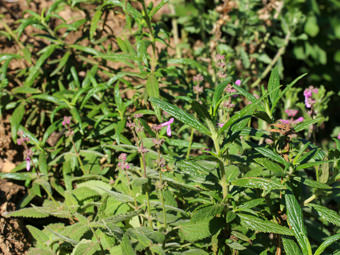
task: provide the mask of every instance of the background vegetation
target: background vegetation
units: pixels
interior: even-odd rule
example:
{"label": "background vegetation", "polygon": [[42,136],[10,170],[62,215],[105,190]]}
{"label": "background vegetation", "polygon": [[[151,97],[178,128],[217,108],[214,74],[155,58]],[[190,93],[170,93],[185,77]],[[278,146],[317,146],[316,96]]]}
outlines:
{"label": "background vegetation", "polygon": [[1,41],[7,45],[0,56],[0,115],[3,120],[9,119],[11,140],[1,153],[1,157],[9,157],[8,152],[14,149],[17,154],[10,156],[18,165],[9,172],[0,173],[0,177],[13,180],[27,187],[27,194],[20,203],[20,209],[7,213],[6,217],[36,218],[40,221],[24,221],[34,241],[27,254],[292,254],[340,254],[339,182],[340,130],[338,107],[340,93],[337,78],[340,67],[340,51],[337,47],[340,37],[339,1],[262,0],[213,1],[191,0],[156,1],[78,0],[42,1],[22,1],[19,6],[25,12],[17,12],[9,3],[1,21]]}

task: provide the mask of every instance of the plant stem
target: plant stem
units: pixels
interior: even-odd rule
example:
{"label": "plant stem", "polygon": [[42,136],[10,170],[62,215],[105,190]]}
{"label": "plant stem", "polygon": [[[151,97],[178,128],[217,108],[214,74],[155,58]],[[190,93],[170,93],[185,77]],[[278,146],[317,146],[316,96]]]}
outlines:
{"label": "plant stem", "polygon": [[305,206],[312,201],[318,197],[314,194],[313,195],[309,197],[309,198],[304,201],[304,204]]}
{"label": "plant stem", "polygon": [[189,158],[191,149],[193,140],[194,130],[192,127],[191,132],[189,143],[187,152],[186,157],[187,161]]}
{"label": "plant stem", "polygon": [[73,145],[73,148],[76,154],[78,161],[80,165],[80,167],[84,175],[86,174],[86,172],[84,166],[80,157],[80,155],[76,148],[75,144],[73,140],[73,137],[71,137],[71,141]]}
{"label": "plant stem", "polygon": [[264,79],[271,70],[273,66],[274,66],[281,56],[282,55],[284,54],[285,50],[288,45],[290,39],[291,33],[289,30],[286,35],[285,40],[283,46],[279,49],[277,53],[272,60],[268,65],[265,70],[262,74],[250,87],[252,88],[258,86],[262,79]]}
{"label": "plant stem", "polygon": [[161,171],[159,171],[160,185],[161,186],[160,193],[160,197],[162,206],[163,214],[163,221],[165,232],[167,231],[167,227],[166,212],[165,204],[164,200],[163,187],[162,175]]}
{"label": "plant stem", "polygon": [[219,166],[221,177],[220,184],[222,188],[223,199],[223,203],[227,201],[228,189],[228,184],[226,178],[225,170],[224,167],[223,160],[220,156],[220,147],[218,139],[218,134],[217,136],[216,130],[212,135],[212,137],[214,144],[216,152],[219,162]]}
{"label": "plant stem", "polygon": [[[147,209],[148,215],[148,223],[150,228],[152,228],[151,212],[150,209],[151,208],[150,203],[149,192],[150,191],[146,190]],[[140,159],[141,160],[141,164],[143,169],[143,176],[144,178],[148,178],[146,172],[146,165],[144,152],[141,152],[141,156],[142,155]],[[142,141],[141,144],[141,148],[144,148],[143,145]]]}

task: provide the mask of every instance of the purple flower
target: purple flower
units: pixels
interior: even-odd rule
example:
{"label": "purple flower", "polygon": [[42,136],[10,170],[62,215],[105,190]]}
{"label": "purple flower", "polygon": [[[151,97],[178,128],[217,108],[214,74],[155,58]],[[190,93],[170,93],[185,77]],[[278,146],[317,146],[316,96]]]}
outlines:
{"label": "purple flower", "polygon": [[290,117],[294,117],[298,112],[298,110],[292,109],[289,109],[285,110],[285,113]]}
{"label": "purple flower", "polygon": [[62,123],[63,126],[69,125],[71,121],[71,116],[64,116],[64,119]]}
{"label": "purple flower", "polygon": [[239,79],[235,81],[235,84],[238,86],[242,85],[241,84],[241,79],[240,81]]}
{"label": "purple flower", "polygon": [[304,121],[304,118],[303,117],[299,117],[299,118],[293,121],[294,124],[299,123]]}
{"label": "purple flower", "polygon": [[235,90],[229,83],[224,90],[226,93],[235,93],[236,92],[236,88]]}
{"label": "purple flower", "polygon": [[201,87],[198,85],[194,86],[193,87],[193,91],[197,94],[199,94],[203,92],[203,87]]}
{"label": "purple flower", "polygon": [[26,159],[26,167],[27,171],[29,171],[31,166],[31,160],[29,156],[27,156]]}
{"label": "purple flower", "polygon": [[218,54],[216,56],[216,60],[223,60],[226,58],[222,55]]}
{"label": "purple flower", "polygon": [[318,89],[317,89],[312,86],[310,86],[310,87],[304,90],[305,104],[306,108],[311,108],[312,106],[315,102],[316,101],[312,99],[313,92],[315,94],[319,93],[318,92]]}
{"label": "purple flower", "polygon": [[291,122],[291,120],[280,119],[279,121],[284,124],[290,124]]}
{"label": "purple flower", "polygon": [[164,127],[167,126],[167,135],[170,136],[171,136],[171,125],[174,121],[174,118],[171,118],[170,120],[161,124],[160,123],[160,127]]}
{"label": "purple flower", "polygon": [[28,149],[26,152],[26,170],[29,171],[31,167],[31,157],[33,153],[31,149]]}
{"label": "purple flower", "polygon": [[193,77],[193,81],[198,83],[203,81],[204,78],[203,77],[201,74],[198,74]]}

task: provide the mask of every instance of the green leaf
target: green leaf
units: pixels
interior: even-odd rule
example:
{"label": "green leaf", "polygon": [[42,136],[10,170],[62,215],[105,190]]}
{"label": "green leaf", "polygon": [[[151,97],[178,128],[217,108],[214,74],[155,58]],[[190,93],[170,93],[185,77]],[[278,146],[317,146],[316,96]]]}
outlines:
{"label": "green leaf", "polygon": [[68,60],[71,55],[71,51],[67,51],[62,58],[61,58],[57,67],[50,75],[51,77],[58,73],[66,64]]}
{"label": "green leaf", "polygon": [[17,94],[19,93],[24,94],[35,94],[40,93],[42,92],[38,89],[24,86],[19,86],[21,87],[17,87],[11,90],[12,93]]}
{"label": "green leaf", "polygon": [[179,58],[177,59],[170,59],[168,60],[168,64],[181,64],[186,65],[191,67],[189,68],[195,68],[200,72],[206,73],[207,72],[207,68],[196,61],[188,58]]}
{"label": "green leaf", "polygon": [[124,234],[123,238],[122,239],[121,245],[122,253],[124,255],[136,255],[135,251],[133,249],[129,239],[127,235],[128,234]]}
{"label": "green leaf", "polygon": [[[278,66],[274,67],[276,68],[273,68],[270,76],[268,84],[268,88],[269,92],[273,92],[274,93],[270,93],[269,97],[270,97],[271,104],[273,105],[274,102],[279,98],[280,90],[279,91],[280,83],[280,79],[278,70]],[[272,106],[271,112],[275,111],[274,110],[274,108]]]}
{"label": "green leaf", "polygon": [[[153,73],[148,77],[148,79],[146,85],[146,89],[148,97],[159,98],[159,84],[157,79]],[[154,108],[158,119],[160,120],[161,118],[160,109],[158,105],[156,105],[152,104]]]}
{"label": "green leaf", "polygon": [[336,225],[336,226],[340,226],[340,216],[336,211],[332,210],[320,205],[312,204],[311,203],[307,206],[314,208],[317,212],[321,218]]}
{"label": "green leaf", "polygon": [[340,233],[337,234],[327,238],[326,239],[318,248],[315,252],[314,255],[321,255],[324,250],[333,243],[339,240],[340,240]]}
{"label": "green leaf", "polygon": [[193,216],[192,214],[191,222],[194,223],[199,222],[203,220],[208,220],[221,214],[224,208],[224,205],[218,204],[214,204],[216,205],[209,205],[194,211]]}
{"label": "green leaf", "polygon": [[291,236],[293,235],[293,232],[288,228],[272,222],[270,221],[261,219],[257,217],[245,214],[238,214],[241,220],[241,224],[248,229],[251,229],[259,232],[272,233]]}
{"label": "green leaf", "polygon": [[317,166],[321,164],[333,162],[333,160],[330,160],[326,161],[319,161],[309,162],[304,164],[300,164],[300,165],[296,167],[296,170],[301,170],[307,168],[314,167],[312,166]]}
{"label": "green leaf", "polygon": [[38,243],[45,244],[49,239],[49,238],[44,232],[33,226],[29,225],[26,226],[26,227],[30,232],[33,237]]}
{"label": "green leaf", "polygon": [[156,98],[150,98],[150,101],[158,106],[169,114],[182,122],[199,131],[207,135],[210,135],[210,130],[206,127],[191,115],[187,113],[181,109],[176,106]]}
{"label": "green leaf", "polygon": [[283,246],[286,254],[289,255],[302,255],[299,247],[294,240],[288,237],[282,237]]}
{"label": "green leaf", "polygon": [[56,254],[52,251],[48,249],[36,248],[30,248],[27,254],[28,255],[54,255]]}
{"label": "green leaf", "polygon": [[280,189],[286,189],[286,186],[282,184],[278,181],[274,179],[268,179],[257,177],[245,177],[243,178],[237,179],[232,181],[231,183],[236,186],[251,188],[257,188],[262,189],[268,191],[270,191],[276,189],[282,190]]}
{"label": "green leaf", "polygon": [[216,112],[216,108],[218,107],[218,103],[223,93],[225,88],[231,81],[231,77],[227,77],[225,81],[217,85],[216,89],[215,90],[213,95],[213,99],[212,103],[213,103],[214,112]]}
{"label": "green leaf", "polygon": [[308,74],[306,73],[304,74],[303,74],[298,77],[288,85],[285,88],[275,100],[276,101],[272,102],[272,109],[275,109],[276,106],[282,96],[296,83],[305,76]]}
{"label": "green leaf", "polygon": [[287,211],[287,217],[288,223],[291,227],[294,234],[302,251],[302,253],[308,255],[312,255],[312,252],[303,221],[303,217],[301,208],[298,203],[298,202],[293,194],[289,191],[285,194],[286,209]]}
{"label": "green leaf", "polygon": [[96,180],[91,180],[77,184],[77,188],[85,187],[90,189],[96,192],[100,195],[102,195],[106,193],[105,190],[109,190],[111,189],[111,185],[102,181]]}
{"label": "green leaf", "polygon": [[316,16],[311,16],[307,18],[307,22],[305,24],[305,32],[312,37],[315,37],[319,32],[319,27],[317,23],[317,20]]}
{"label": "green leaf", "polygon": [[244,128],[244,122],[241,120],[244,118],[248,115],[250,116],[256,109],[261,101],[262,100],[258,100],[256,103],[252,103],[248,105],[238,112],[233,115],[223,126],[223,127],[218,130],[218,134],[220,135],[221,134],[228,128],[238,121],[242,122],[242,125],[237,128],[240,129]]}
{"label": "green leaf", "polygon": [[324,119],[323,117],[319,117],[319,118],[308,120],[302,122],[296,125],[294,128],[295,131],[298,132],[302,131],[302,130],[310,128],[310,126],[316,123],[323,121]]}
{"label": "green leaf", "polygon": [[29,72],[29,76],[26,79],[24,83],[24,86],[30,87],[32,85],[39,74],[39,71],[42,66],[49,57],[55,50],[55,49],[60,46],[53,44],[52,44],[43,49],[43,53],[39,58],[36,63],[35,66],[32,67]]}
{"label": "green leaf", "polygon": [[268,148],[264,147],[256,147],[255,150],[262,154],[264,156],[277,162],[282,164],[286,166],[288,163],[287,161],[275,152]]}
{"label": "green leaf", "polygon": [[331,187],[329,185],[312,180],[305,178],[295,176],[293,179],[296,181],[300,182],[307,186],[320,189],[331,189]]}
{"label": "green leaf", "polygon": [[45,218],[49,216],[49,214],[45,212],[44,212],[37,207],[28,207],[30,208],[25,208],[14,211],[7,213],[2,214],[6,217],[18,217],[35,218]]}
{"label": "green leaf", "polygon": [[11,126],[11,132],[12,138],[15,142],[16,141],[17,135],[18,130],[21,122],[23,118],[25,111],[25,102],[23,102],[16,108],[11,116],[10,120]]}
{"label": "green leaf", "polygon": [[102,15],[102,11],[100,7],[95,13],[92,18],[91,22],[90,31],[89,30],[90,35],[90,39],[92,40],[96,31],[98,23]]}
{"label": "green leaf", "polygon": [[98,242],[84,239],[77,244],[73,250],[71,255],[82,255],[87,254],[85,255],[90,255],[94,254],[97,250],[101,250],[100,249]]}
{"label": "green leaf", "polygon": [[212,235],[211,234],[209,230],[209,225],[210,219],[206,219],[196,222],[188,222],[184,223],[179,226],[180,232],[185,240],[189,241],[190,242],[194,242],[208,237]]}
{"label": "green leaf", "polygon": [[255,161],[264,167],[268,170],[271,171],[277,176],[283,177],[284,175],[284,171],[281,166],[275,163],[268,159],[264,158],[256,158]]}

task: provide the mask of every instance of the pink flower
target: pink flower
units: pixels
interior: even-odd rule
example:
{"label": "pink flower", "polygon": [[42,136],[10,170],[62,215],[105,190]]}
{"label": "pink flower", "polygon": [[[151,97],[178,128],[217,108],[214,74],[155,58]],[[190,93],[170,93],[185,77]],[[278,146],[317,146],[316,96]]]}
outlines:
{"label": "pink flower", "polygon": [[219,128],[222,128],[223,127],[225,123],[218,123]]}
{"label": "pink flower", "polygon": [[294,117],[298,112],[298,110],[292,109],[286,109],[285,112],[289,117]]}
{"label": "pink flower", "polygon": [[339,139],[340,141],[340,132],[337,137],[337,139]]}
{"label": "pink flower", "polygon": [[290,124],[291,122],[291,120],[280,119],[279,121],[284,124]]}
{"label": "pink flower", "polygon": [[198,85],[194,86],[193,87],[193,91],[197,94],[199,94],[203,92],[203,87],[201,87]]}
{"label": "pink flower", "polygon": [[299,117],[299,118],[293,121],[294,124],[299,123],[304,121],[304,118],[303,117]]}
{"label": "pink flower", "polygon": [[171,118],[170,120],[161,124],[160,123],[160,127],[164,127],[167,126],[167,135],[170,136],[171,136],[171,125],[174,121],[174,118]]}
{"label": "pink flower", "polygon": [[26,159],[26,167],[27,171],[29,171],[31,166],[31,160],[29,156],[27,156]]}
{"label": "pink flower", "polygon": [[223,60],[226,58],[222,55],[218,54],[216,56],[216,60]]}
{"label": "pink flower", "polygon": [[26,170],[29,171],[31,167],[31,157],[33,153],[31,149],[28,149],[26,152]]}
{"label": "pink flower", "polygon": [[312,95],[313,93],[316,94],[318,93],[318,89],[317,89],[312,86],[310,86],[310,87],[304,90],[305,104],[306,108],[311,108],[312,106],[315,102],[316,101],[312,99]]}
{"label": "pink flower", "polygon": [[193,77],[193,81],[198,83],[202,81],[203,81],[204,78],[203,77],[201,74],[198,74]]}
{"label": "pink flower", "polygon": [[241,84],[241,79],[240,81],[239,79],[235,81],[235,84],[238,86],[242,85]]}
{"label": "pink flower", "polygon": [[224,90],[226,93],[235,93],[236,92],[236,88],[235,90],[229,83]]}
{"label": "pink flower", "polygon": [[63,126],[69,125],[71,121],[71,116],[64,116],[64,119],[62,123]]}

